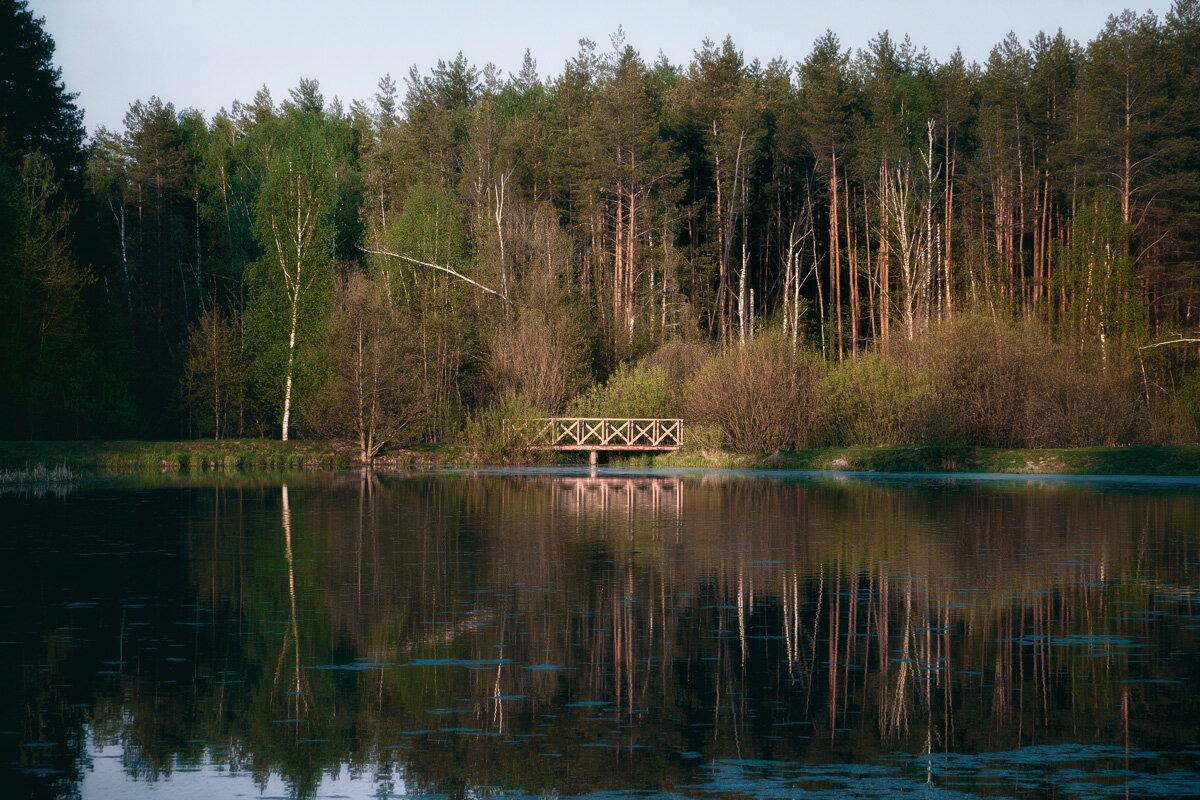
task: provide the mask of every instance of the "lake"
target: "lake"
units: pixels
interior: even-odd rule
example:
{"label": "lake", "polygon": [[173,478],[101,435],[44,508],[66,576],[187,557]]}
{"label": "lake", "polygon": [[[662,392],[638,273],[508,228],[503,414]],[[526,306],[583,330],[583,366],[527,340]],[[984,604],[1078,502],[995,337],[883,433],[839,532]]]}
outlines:
{"label": "lake", "polygon": [[0,795],[31,798],[389,797],[792,798],[807,797],[1200,797],[1200,485],[1197,481],[600,470],[498,469],[397,475],[319,474],[111,481],[45,491],[9,490],[0,495],[0,670]]}

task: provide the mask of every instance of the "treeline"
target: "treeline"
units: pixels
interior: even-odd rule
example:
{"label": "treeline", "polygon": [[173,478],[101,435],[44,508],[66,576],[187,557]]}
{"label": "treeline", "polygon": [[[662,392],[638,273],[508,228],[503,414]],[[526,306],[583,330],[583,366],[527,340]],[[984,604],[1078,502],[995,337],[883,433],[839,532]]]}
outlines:
{"label": "treeline", "polygon": [[[265,90],[210,117],[156,98],[132,104],[121,132],[101,129],[85,146],[78,112],[50,61],[53,46],[21,2],[7,3],[4,35],[38,45],[3,49],[8,71],[39,87],[4,104],[4,214],[0,434],[11,437],[304,435],[357,437],[366,455],[396,439],[487,438],[500,416],[612,406],[616,379],[661,367],[670,381],[659,411],[682,410],[713,424],[724,446],[790,446],[829,437],[853,441],[938,436],[988,443],[1194,440],[1200,389],[1194,345],[1146,347],[1196,330],[1200,306],[1200,1],[1179,0],[1164,19],[1125,11],[1084,47],[1058,33],[1023,44],[1010,34],[981,66],[954,55],[944,63],[884,32],[853,54],[827,32],[800,61],[747,61],[730,40],[703,43],[688,65],[646,61],[616,33],[606,51],[585,40],[559,74],[544,81],[530,55],[515,76],[475,67],[462,54],[424,74],[414,68],[402,89],[388,76],[368,101],[326,102],[316,81],[304,80],[279,103]],[[934,422],[879,425],[865,398],[896,401],[899,379],[923,398],[893,412]],[[1025,420],[971,421],[962,409],[1020,395]],[[790,415],[787,434],[747,444],[731,426],[762,413],[752,431]],[[1121,422],[1075,424],[1071,415],[1099,397]],[[781,357],[776,374],[740,365],[754,349]],[[848,376],[859,376],[848,411],[831,409]],[[1047,413],[1066,426],[1044,431]]]}

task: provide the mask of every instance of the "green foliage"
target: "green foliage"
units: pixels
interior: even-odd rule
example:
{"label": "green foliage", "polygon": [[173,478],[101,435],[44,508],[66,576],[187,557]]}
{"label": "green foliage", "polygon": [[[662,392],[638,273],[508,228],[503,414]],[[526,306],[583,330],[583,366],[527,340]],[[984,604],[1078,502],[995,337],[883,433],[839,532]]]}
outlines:
{"label": "green foliage", "polygon": [[1200,442],[1200,371],[1193,370],[1182,377],[1176,390],[1166,397],[1167,402],[1163,403],[1160,395],[1156,395],[1158,401],[1151,413],[1151,421],[1154,426],[1155,440],[1162,442]]}
{"label": "green foliage", "polygon": [[245,354],[241,331],[241,320],[235,316],[231,317],[214,304],[191,328],[187,342],[183,389],[185,401],[194,412],[200,430],[216,439],[224,438],[240,428],[239,421],[244,418],[251,371]]}
{"label": "green foliage", "polygon": [[23,157],[38,151],[53,164],[59,174],[71,181],[81,171],[84,160],[82,144],[85,137],[82,111],[75,106],[76,95],[67,91],[61,77],[61,70],[53,65],[54,42],[43,29],[44,20],[29,12],[27,0],[8,0],[0,6],[0,160],[15,165]]}
{"label": "green foliage", "polygon": [[288,438],[294,382],[297,396],[310,388],[318,367],[315,347],[323,325],[333,281],[334,216],[337,203],[337,165],[344,154],[339,152],[330,121],[319,113],[291,108],[279,117],[262,123],[264,173],[256,205],[255,232],[264,254],[246,278],[250,289],[247,311],[249,336],[259,390],[279,408],[284,439]]}
{"label": "green foliage", "polygon": [[672,406],[675,395],[667,371],[661,367],[623,364],[603,383],[594,385],[576,397],[571,403],[567,412],[567,416],[623,418],[671,418],[678,410]]}
{"label": "green foliage", "polygon": [[1080,331],[1105,341],[1119,338],[1127,340],[1144,340],[1146,324],[1131,253],[1133,226],[1121,221],[1117,203],[1109,192],[1100,191],[1078,210],[1073,222],[1070,245],[1059,250],[1058,283],[1068,300],[1067,317],[1078,325]]}
{"label": "green foliage", "polygon": [[932,388],[926,380],[907,372],[894,360],[868,353],[830,366],[822,385],[820,418],[821,434],[827,442],[834,444],[892,445],[919,441],[927,433],[934,399]]}
{"label": "green foliage", "polygon": [[385,242],[393,251],[421,260],[452,267],[460,267],[468,263],[470,252],[469,240],[456,205],[445,193],[427,184],[417,184],[406,193],[399,216],[385,235]]}
{"label": "green foliage", "polygon": [[470,450],[476,460],[486,463],[500,463],[529,462],[545,455],[528,449],[529,437],[527,421],[552,416],[544,406],[537,406],[524,397],[511,393],[505,393],[488,405],[481,407],[467,417],[459,435],[461,444]]}
{"label": "green foliage", "polygon": [[462,421],[464,386],[470,376],[470,358],[479,350],[480,331],[476,290],[466,282],[428,265],[463,271],[471,260],[470,241],[460,208],[450,195],[431,184],[418,184],[405,191],[400,211],[379,221],[381,245],[386,250],[426,263],[417,265],[391,256],[376,256],[373,266],[391,300],[411,324],[411,336],[420,343],[420,370],[428,415],[423,439],[436,442],[452,436]]}
{"label": "green foliage", "polygon": [[98,423],[109,421],[102,394],[104,381],[110,377],[106,367],[96,363],[96,353],[88,339],[89,318],[84,298],[95,277],[78,263],[73,251],[72,233],[75,209],[61,194],[62,185],[56,180],[53,163],[37,154],[25,157],[15,171],[0,162],[0,302],[0,371],[6,378],[0,392],[0,430],[10,435],[66,436],[93,418]]}

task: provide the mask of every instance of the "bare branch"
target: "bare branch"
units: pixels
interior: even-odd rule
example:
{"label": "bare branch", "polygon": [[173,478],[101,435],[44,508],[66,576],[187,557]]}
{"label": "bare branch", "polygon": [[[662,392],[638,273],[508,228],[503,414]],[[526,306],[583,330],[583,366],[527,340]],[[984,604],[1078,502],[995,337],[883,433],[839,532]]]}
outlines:
{"label": "bare branch", "polygon": [[1142,350],[1168,345],[1179,344],[1200,344],[1200,338],[1188,338],[1177,335],[1177,338],[1162,341],[1141,346],[1137,349]]}
{"label": "bare branch", "polygon": [[389,251],[359,247],[362,251],[371,254],[388,256],[400,259],[404,261],[438,270],[458,278],[474,286],[483,291],[494,295],[512,305],[512,301],[499,292],[480,283],[450,268]]}

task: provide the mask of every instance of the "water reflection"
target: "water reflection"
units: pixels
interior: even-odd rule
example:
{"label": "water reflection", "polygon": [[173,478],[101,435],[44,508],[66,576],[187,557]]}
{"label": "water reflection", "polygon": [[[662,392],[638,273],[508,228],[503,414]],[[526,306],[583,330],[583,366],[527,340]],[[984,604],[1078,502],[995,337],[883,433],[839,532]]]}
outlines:
{"label": "water reflection", "polygon": [[[176,793],[231,776],[301,797],[343,792],[351,777],[373,794],[575,794],[630,789],[697,796],[887,795],[925,785],[977,795],[1196,794],[1197,779],[1200,504],[1189,487],[1137,492],[1069,484],[904,483],[772,478],[523,474],[384,477],[367,473],[257,483],[84,490],[65,498],[0,498],[0,512],[14,523],[3,554],[5,685],[19,687],[2,705],[0,745],[22,797],[101,793],[98,775],[126,796],[168,780]],[[121,772],[89,767],[117,753]]]}
{"label": "water reflection", "polygon": [[591,475],[587,477],[572,476],[551,478],[555,505],[567,514],[583,515],[623,513],[630,514],[636,512],[676,520],[680,519],[682,512],[683,479],[678,477],[600,477]]}

